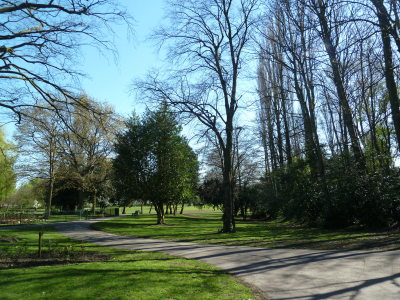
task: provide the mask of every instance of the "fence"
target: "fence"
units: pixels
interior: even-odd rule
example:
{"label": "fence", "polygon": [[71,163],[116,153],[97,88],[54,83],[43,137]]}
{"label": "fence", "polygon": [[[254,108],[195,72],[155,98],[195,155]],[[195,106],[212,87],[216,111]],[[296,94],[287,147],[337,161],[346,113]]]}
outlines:
{"label": "fence", "polygon": [[0,225],[15,225],[22,224],[20,225],[31,224],[35,224],[39,223],[44,222],[44,212],[27,212],[21,211],[19,212],[4,212],[0,214]]}
{"label": "fence", "polygon": [[52,210],[49,215],[49,211],[35,212],[26,212],[22,211],[16,212],[3,212],[0,216],[0,225],[13,225],[36,224],[46,222],[60,222],[67,221],[86,220],[96,218],[115,216],[119,215],[119,207],[110,207],[103,209],[99,208],[95,209],[95,211],[87,209],[82,210],[70,211]]}
{"label": "fence", "polygon": [[110,207],[105,209],[97,208],[93,212],[93,209],[88,209],[73,211],[68,211],[52,210],[49,217],[48,211],[45,212],[45,219],[48,220],[70,221],[77,220],[97,218],[116,216],[120,215],[119,214],[119,207],[114,208]]}

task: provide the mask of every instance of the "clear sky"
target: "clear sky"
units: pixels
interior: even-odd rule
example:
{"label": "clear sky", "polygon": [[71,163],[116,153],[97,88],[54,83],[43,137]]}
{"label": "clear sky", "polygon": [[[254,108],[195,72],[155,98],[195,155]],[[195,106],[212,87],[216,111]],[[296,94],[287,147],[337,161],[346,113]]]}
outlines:
{"label": "clear sky", "polygon": [[156,66],[159,62],[159,58],[151,44],[144,41],[147,35],[162,21],[163,13],[163,0],[148,0],[144,1],[136,0],[120,0],[121,4],[128,8],[129,11],[136,21],[136,25],[134,29],[136,33],[135,41],[128,43],[126,26],[114,27],[118,35],[114,40],[119,52],[119,62],[117,67],[112,57],[105,58],[95,51],[89,48],[87,49],[86,54],[82,68],[92,79],[83,79],[83,88],[88,95],[99,101],[106,101],[115,106],[117,112],[126,116],[130,114],[135,107],[137,112],[141,112],[140,108],[134,106],[132,97],[127,93],[129,85],[133,78],[144,76],[149,67]]}

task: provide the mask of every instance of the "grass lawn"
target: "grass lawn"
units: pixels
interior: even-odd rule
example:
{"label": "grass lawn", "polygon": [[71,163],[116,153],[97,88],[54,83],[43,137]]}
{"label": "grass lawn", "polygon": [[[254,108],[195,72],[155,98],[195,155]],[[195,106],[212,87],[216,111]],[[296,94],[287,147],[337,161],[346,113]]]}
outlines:
{"label": "grass lawn", "polygon": [[[198,213],[205,213],[207,212],[220,214],[221,212],[218,210],[213,211],[212,207],[206,207],[200,210],[197,207],[193,206],[187,206],[185,203],[183,214]],[[141,207],[140,205],[135,205],[131,207],[126,207],[126,215],[130,215],[138,210],[140,211]],[[150,205],[143,205],[143,212],[144,214],[148,214],[150,210]],[[156,214],[154,207],[153,207],[151,211],[151,214]],[[124,207],[120,207],[119,210],[120,214],[122,214],[123,208]],[[180,207],[179,205],[177,213],[179,213],[181,209],[181,205]]]}
{"label": "grass lawn", "polygon": [[205,211],[198,213],[194,211],[186,214],[176,216],[166,215],[166,223],[170,226],[156,225],[156,216],[148,214],[123,218],[114,219],[93,224],[95,228],[119,235],[137,237],[209,244],[253,246],[258,247],[287,248],[336,250],[378,250],[400,249],[400,234],[398,230],[377,231],[369,230],[328,230],[298,226],[293,224],[274,221],[236,221],[236,232],[228,234],[219,234],[218,230],[222,228],[221,214]]}
{"label": "grass lawn", "polygon": [[[17,228],[0,230],[0,299],[132,299],[255,299],[262,296],[244,286],[234,277],[215,267],[192,260],[178,258],[158,253],[151,253],[139,251],[131,251],[102,247],[70,239],[55,232],[52,227],[43,227],[44,257],[40,263],[48,265],[32,267],[36,260],[38,244],[38,232],[41,228]],[[102,261],[86,262],[79,262],[86,257]]]}

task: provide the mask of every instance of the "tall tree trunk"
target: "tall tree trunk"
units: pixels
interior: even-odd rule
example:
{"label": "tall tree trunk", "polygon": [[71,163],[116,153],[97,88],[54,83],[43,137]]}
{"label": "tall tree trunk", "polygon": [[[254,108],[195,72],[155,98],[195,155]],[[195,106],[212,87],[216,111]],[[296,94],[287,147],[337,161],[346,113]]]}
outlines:
{"label": "tall tree trunk", "polygon": [[226,143],[225,148],[223,152],[224,158],[223,186],[224,192],[224,214],[225,218],[223,224],[224,222],[224,229],[223,227],[224,232],[231,232],[233,229],[233,213],[232,208],[233,210],[232,183],[232,148],[233,140],[232,142],[233,124],[233,114],[228,114],[227,118],[226,127]]}
{"label": "tall tree trunk", "polygon": [[[284,89],[282,85],[281,88],[283,116],[284,128],[285,136],[286,154],[288,166],[292,164],[291,142],[290,139],[289,125],[287,119],[287,108],[286,97],[284,97]],[[282,79],[283,81],[283,76]]]}
{"label": "tall tree trunk", "polygon": [[[399,99],[397,91],[397,87],[394,74],[393,61],[390,33],[391,25],[387,16],[386,8],[385,8],[382,0],[371,0],[377,10],[377,15],[381,31],[381,36],[384,53],[385,69],[386,86],[388,91],[390,104],[391,106],[393,122],[397,139],[397,144],[399,150],[400,148],[400,120]],[[396,41],[398,43],[400,52],[400,41]]]}
{"label": "tall tree trunk", "polygon": [[[47,206],[48,214],[47,218],[50,219],[51,213],[52,195],[53,193],[54,177],[53,175],[50,175],[49,185],[47,199]],[[52,171],[49,172],[52,174]],[[51,166],[50,169],[52,169]]]}
{"label": "tall tree trunk", "polygon": [[353,120],[352,113],[341,76],[340,74],[339,59],[337,54],[336,49],[333,45],[333,40],[331,36],[331,31],[329,27],[328,22],[326,15],[326,10],[327,4],[322,0],[318,0],[318,9],[316,9],[319,20],[323,42],[324,42],[326,51],[329,57],[332,70],[334,83],[336,88],[339,100],[340,105],[343,110],[343,119],[344,123],[348,130],[349,135],[353,152],[359,167],[363,169],[365,168],[365,164],[363,156],[357,135],[355,126]]}

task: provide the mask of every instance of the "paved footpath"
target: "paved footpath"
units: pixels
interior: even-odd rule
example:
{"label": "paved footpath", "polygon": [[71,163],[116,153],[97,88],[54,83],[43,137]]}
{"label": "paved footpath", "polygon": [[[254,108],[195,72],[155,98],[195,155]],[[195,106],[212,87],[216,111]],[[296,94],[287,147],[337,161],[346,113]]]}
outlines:
{"label": "paved footpath", "polygon": [[89,229],[89,225],[98,221],[92,220],[53,224],[57,231],[66,236],[104,246],[126,249],[161,252],[181,257],[198,260],[218,267],[238,276],[261,289],[271,298],[277,300],[292,299],[311,300],[322,299],[387,300],[400,300],[400,251],[320,251],[312,250],[260,248],[241,246],[225,246],[175,242],[137,238],[129,238]]}

